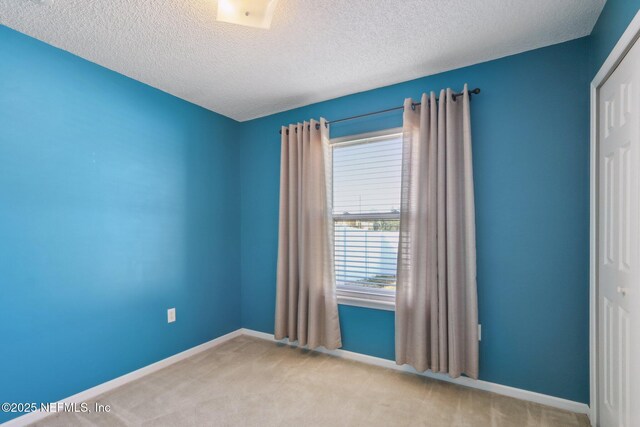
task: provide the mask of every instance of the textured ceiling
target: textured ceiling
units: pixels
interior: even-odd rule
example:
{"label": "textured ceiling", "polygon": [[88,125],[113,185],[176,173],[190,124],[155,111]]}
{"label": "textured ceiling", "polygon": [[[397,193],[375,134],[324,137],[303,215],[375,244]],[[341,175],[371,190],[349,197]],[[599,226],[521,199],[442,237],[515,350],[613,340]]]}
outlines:
{"label": "textured ceiling", "polygon": [[279,0],[270,31],[216,22],[216,0],[0,0],[0,23],[113,70],[219,113],[241,121],[344,95],[395,83],[589,35],[604,4],[602,0]]}

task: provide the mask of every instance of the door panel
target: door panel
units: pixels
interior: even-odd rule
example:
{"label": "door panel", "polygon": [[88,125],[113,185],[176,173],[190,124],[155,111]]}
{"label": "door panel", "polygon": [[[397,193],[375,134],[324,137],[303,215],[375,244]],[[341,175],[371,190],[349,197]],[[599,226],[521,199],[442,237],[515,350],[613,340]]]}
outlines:
{"label": "door panel", "polygon": [[639,268],[638,257],[640,212],[639,208],[640,130],[640,96],[638,92],[640,73],[640,44],[636,43],[614,72],[599,90],[598,217],[598,372],[598,392],[599,424],[604,427],[623,427],[640,426],[637,405],[632,406],[630,402],[640,402],[639,385],[640,380],[639,369],[640,362],[639,341]]}

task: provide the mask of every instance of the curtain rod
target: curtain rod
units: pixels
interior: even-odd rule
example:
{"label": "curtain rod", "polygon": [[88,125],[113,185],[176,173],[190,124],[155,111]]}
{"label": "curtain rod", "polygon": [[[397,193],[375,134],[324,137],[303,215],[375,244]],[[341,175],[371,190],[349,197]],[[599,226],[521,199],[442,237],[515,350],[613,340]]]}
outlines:
{"label": "curtain rod", "polygon": [[[383,110],[376,111],[353,116],[333,120],[324,122],[327,124],[336,123],[351,120],[368,116],[380,114],[393,111],[398,110],[404,109],[404,105]],[[469,91],[468,92],[470,96],[475,94],[476,95],[480,93],[480,88],[476,88]],[[463,95],[463,92],[451,94],[454,101],[455,101],[456,97]],[[413,108],[422,104],[419,102],[417,103],[412,103],[412,108]],[[316,129],[319,129],[320,124],[316,124]],[[279,134],[283,133],[280,129]],[[290,132],[287,128],[287,134]],[[435,99],[438,101],[438,98]]]}

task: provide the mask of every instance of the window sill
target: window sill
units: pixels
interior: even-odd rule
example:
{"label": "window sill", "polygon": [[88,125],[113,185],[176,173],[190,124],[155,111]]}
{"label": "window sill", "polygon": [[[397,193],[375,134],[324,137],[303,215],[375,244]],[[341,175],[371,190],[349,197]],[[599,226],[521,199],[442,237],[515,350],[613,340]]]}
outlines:
{"label": "window sill", "polygon": [[337,302],[341,305],[347,305],[367,308],[390,311],[395,311],[395,295],[387,295],[367,293],[363,292],[349,291],[338,289],[337,292]]}

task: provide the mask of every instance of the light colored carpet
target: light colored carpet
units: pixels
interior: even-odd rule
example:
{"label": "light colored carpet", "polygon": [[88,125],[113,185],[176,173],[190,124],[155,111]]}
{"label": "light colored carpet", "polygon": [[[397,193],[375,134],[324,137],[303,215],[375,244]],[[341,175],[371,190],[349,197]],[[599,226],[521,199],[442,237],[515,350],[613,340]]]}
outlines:
{"label": "light colored carpet", "polygon": [[113,406],[110,413],[96,414],[59,413],[35,424],[41,426],[302,426],[467,426],[472,427],[493,426],[589,426],[586,416],[430,379],[415,375],[363,364],[250,337],[242,336],[100,396],[96,401]]}

